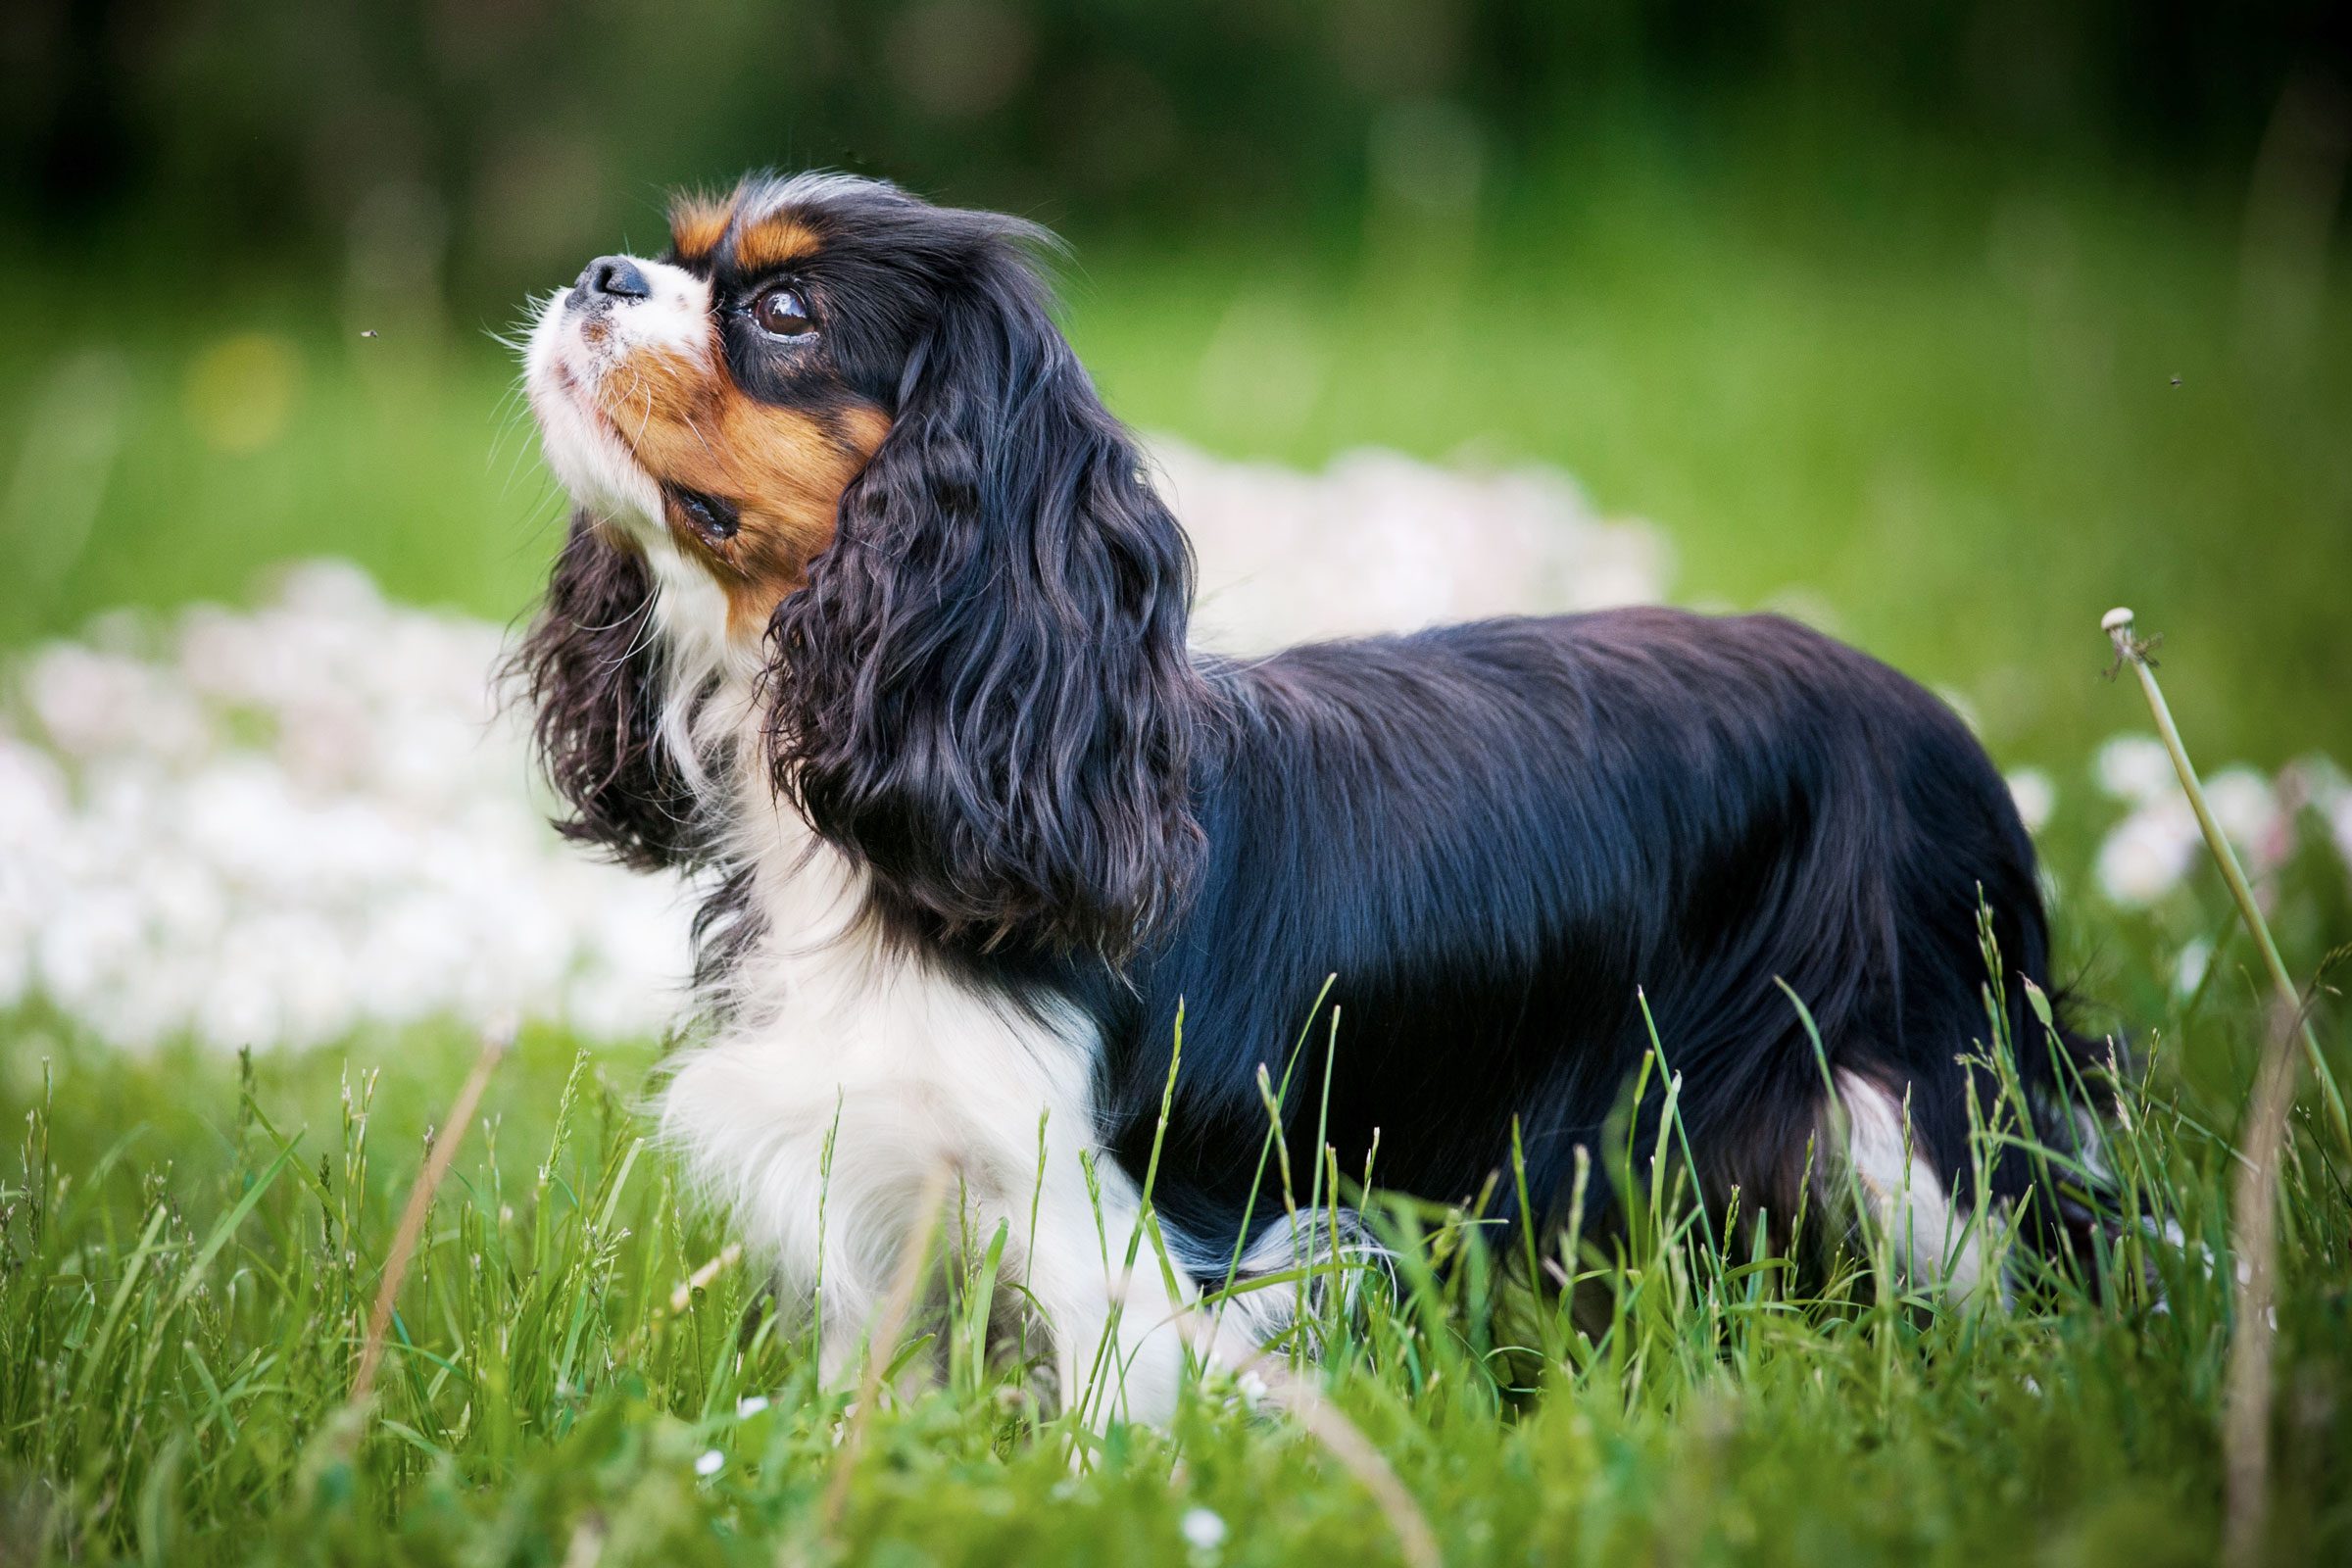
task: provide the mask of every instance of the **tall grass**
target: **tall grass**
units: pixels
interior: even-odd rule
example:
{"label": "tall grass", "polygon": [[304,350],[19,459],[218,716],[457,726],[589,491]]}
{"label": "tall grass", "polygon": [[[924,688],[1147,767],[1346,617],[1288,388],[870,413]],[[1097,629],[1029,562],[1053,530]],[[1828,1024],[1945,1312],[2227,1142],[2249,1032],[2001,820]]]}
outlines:
{"label": "tall grass", "polygon": [[[1301,1292],[1302,1320],[1266,1377],[1203,1376],[1165,1433],[1056,1413],[1034,1372],[1043,1344],[1004,1334],[1003,1235],[959,1238],[951,1215],[905,1340],[883,1345],[846,1444],[847,1391],[818,1387],[805,1326],[785,1321],[642,1140],[639,1057],[598,1060],[528,1032],[430,1206],[368,1400],[349,1403],[371,1305],[429,1133],[472,1053],[463,1037],[416,1032],[365,1072],[327,1060],[117,1059],[55,1020],[20,1019],[0,1081],[22,1147],[0,1189],[0,1562],[1227,1561],[1504,1562],[1977,1560],[2030,1549],[2057,1562],[2205,1560],[2218,1541],[2223,1457],[2217,1433],[2232,1313],[2229,1112],[2170,1068],[2175,1043],[2158,1036],[2125,1082],[2105,1155],[2127,1211],[2176,1220],[2182,1246],[2122,1224],[2086,1269],[2011,1254],[2016,1301],[1936,1299],[1892,1264],[1907,1244],[1835,1201],[1799,1221],[1835,1244],[1829,1270],[1802,1274],[1764,1243],[1761,1215],[1693,1206],[1662,1042],[1655,1132],[1597,1152],[1591,1173],[1637,1195],[1623,1243],[1525,1233],[1496,1249],[1476,1211],[1371,1199],[1394,1258],[1348,1289]],[[2282,1168],[2276,1301],[2281,1390],[2267,1556],[2321,1561],[2352,1547],[2352,1432],[2340,1403],[2352,1381],[2341,1172],[2303,1126]],[[1998,1097],[1980,1113],[1981,1153],[2018,1135]],[[2223,1037],[2262,1027],[2252,1003],[2204,1022]],[[2061,1152],[2034,1151],[2054,1185],[2071,1179]],[[1318,1197],[1362,1195],[1335,1170]],[[1428,1528],[1418,1547],[1394,1504]]]}

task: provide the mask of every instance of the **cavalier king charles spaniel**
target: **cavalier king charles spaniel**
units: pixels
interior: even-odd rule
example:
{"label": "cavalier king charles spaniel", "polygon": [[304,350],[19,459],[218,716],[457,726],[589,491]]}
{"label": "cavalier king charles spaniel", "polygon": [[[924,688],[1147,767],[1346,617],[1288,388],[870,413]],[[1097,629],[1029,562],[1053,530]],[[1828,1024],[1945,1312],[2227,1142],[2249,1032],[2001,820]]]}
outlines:
{"label": "cavalier king charles spaniel", "polygon": [[[1219,1357],[1284,1327],[1247,1279],[1373,1246],[1351,1207],[1290,1214],[1265,1152],[1279,1146],[1305,1195],[1319,1166],[1510,1224],[1562,1225],[1580,1189],[1587,1238],[1610,1237],[1627,1165],[1603,1141],[1657,1151],[1667,1074],[1642,1072],[1654,1045],[1672,1070],[1695,1199],[1787,1246],[1802,1212],[1875,1210],[1911,1277],[1964,1292],[1998,1270],[1987,1242],[2016,1231],[2032,1174],[2015,1139],[1971,1145],[1971,1112],[2022,1088],[2027,1135],[2057,1139],[2072,1034],[2032,1026],[2027,982],[2051,987],[2034,851],[1999,772],[1947,706],[1888,666],[1788,619],[1646,610],[1476,622],[1225,661],[1187,643],[1193,570],[1186,535],[1054,321],[1033,224],[931,204],[873,179],[754,176],[723,200],[678,203],[662,258],[601,257],[537,314],[526,375],[548,461],[577,505],[540,614],[518,655],[565,832],[634,866],[700,872],[699,1032],[675,1054],[662,1094],[662,1128],[795,1305],[822,1305],[817,1344],[828,1376],[846,1369],[944,1171],[1052,1335],[1061,1396],[1154,1419],[1173,1408],[1189,1345]],[[1194,1336],[1196,1302],[1223,1291],[1215,1335]],[[1988,1051],[1988,997],[2021,1049]]]}

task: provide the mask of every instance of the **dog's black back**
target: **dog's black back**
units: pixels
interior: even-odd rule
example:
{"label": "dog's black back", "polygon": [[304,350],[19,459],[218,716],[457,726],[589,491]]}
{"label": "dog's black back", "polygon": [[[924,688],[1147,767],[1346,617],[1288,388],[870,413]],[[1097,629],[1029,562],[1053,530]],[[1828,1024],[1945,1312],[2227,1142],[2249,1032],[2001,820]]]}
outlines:
{"label": "dog's black back", "polygon": [[[2052,1065],[2029,1022],[2020,976],[2049,990],[2048,945],[2030,841],[1994,765],[1948,707],[1889,667],[1789,620],[1634,610],[1559,618],[1495,620],[1397,637],[1309,646],[1210,673],[1224,702],[1199,766],[1198,812],[1209,847],[1185,916],[1132,968],[1131,981],[1083,987],[1108,1030],[1115,1149],[1139,1180],[1149,1159],[1180,1004],[1184,1052],[1154,1199],[1181,1231],[1228,1249],[1245,1213],[1279,1214],[1277,1176],[1257,1177],[1268,1127],[1254,1069],[1280,1083],[1303,1035],[1285,1111],[1297,1191],[1312,1184],[1318,1126],[1352,1181],[1379,1138],[1375,1184],[1446,1202],[1471,1200],[1498,1174],[1488,1213],[1514,1214],[1510,1123],[1520,1120],[1531,1201],[1559,1220],[1580,1144],[1592,1163],[1593,1219],[1604,1222],[1611,1160],[1601,1135],[1651,1046],[1644,998],[1711,1200],[1790,1222],[1808,1161],[1827,1171],[1825,1065],[1907,1097],[1917,1152],[1952,1191],[1970,1163],[1966,1055],[1983,1054],[1990,1033],[1979,907],[1989,908],[2020,1074],[2030,1091],[2046,1087]],[[1665,1083],[1656,1076],[1630,1131],[1645,1170]],[[1996,1193],[2014,1199],[2026,1176],[2014,1154],[1994,1163]],[[1827,1060],[1817,1052],[1790,992],[1810,1009]],[[1979,1103],[1997,1096],[1980,1071]]]}

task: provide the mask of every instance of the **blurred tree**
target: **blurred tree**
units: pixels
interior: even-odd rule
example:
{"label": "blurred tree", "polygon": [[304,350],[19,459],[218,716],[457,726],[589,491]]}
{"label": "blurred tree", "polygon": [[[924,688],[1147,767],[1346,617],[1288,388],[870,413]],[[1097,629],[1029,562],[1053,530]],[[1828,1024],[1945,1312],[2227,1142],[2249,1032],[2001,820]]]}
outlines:
{"label": "blurred tree", "polygon": [[2335,0],[894,0],[748,6],[717,0],[653,5],[596,0],[15,0],[0,9],[0,222],[47,240],[316,254],[379,242],[386,222],[409,223],[407,255],[431,251],[459,301],[506,300],[515,274],[542,275],[623,228],[642,245],[662,185],[723,180],[749,163],[835,166],[887,173],[933,192],[1066,220],[1074,210],[1159,232],[1272,218],[1348,227],[1427,171],[1469,167],[1486,189],[1506,189],[1518,159],[1614,116],[1675,122],[1737,110],[1838,127],[1875,119],[1984,142],[2244,171],[2290,81],[2314,104],[2340,104],[2352,71],[2352,9]]}

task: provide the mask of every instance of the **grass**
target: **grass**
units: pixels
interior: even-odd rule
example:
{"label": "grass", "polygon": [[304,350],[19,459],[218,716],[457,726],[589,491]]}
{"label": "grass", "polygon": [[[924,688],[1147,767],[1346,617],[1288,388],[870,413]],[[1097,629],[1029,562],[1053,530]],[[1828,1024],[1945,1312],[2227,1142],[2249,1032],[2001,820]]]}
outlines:
{"label": "grass", "polygon": [[[1167,1562],[1403,1561],[1396,1533],[1359,1477],[1293,1420],[1211,1379],[1165,1433],[1115,1427],[1101,1442],[1040,1408],[1022,1373],[966,1332],[989,1319],[977,1246],[945,1260],[945,1382],[878,1404],[858,1449],[840,1444],[846,1395],[816,1387],[805,1337],[775,1324],[715,1225],[682,1198],[637,1112],[650,1052],[588,1057],[555,1033],[524,1031],[436,1199],[400,1300],[373,1403],[347,1403],[379,1278],[429,1133],[476,1053],[463,1034],[421,1029],[333,1054],[231,1061],[178,1053],[132,1061],[87,1046],[64,1019],[24,1017],[10,1031],[0,1107],[24,1138],[0,1182],[0,1560],[10,1563]],[[1360,1321],[1335,1327],[1320,1386],[1393,1470],[1448,1562],[1974,1562],[1994,1554],[2078,1563],[2210,1561],[2220,1526],[2222,1382],[2230,1342],[2229,1136],[2260,1005],[2251,993],[2163,1035],[2115,1149],[2135,1205],[2172,1214],[2212,1256],[2124,1242],[2108,1293],[2034,1266],[2018,1309],[1936,1306],[1855,1261],[1816,1294],[1790,1292],[1777,1262],[1676,1201],[1676,1152],[1630,1152],[1645,1216],[1627,1251],[1578,1260],[1615,1292],[1614,1315],[1581,1330],[1453,1216],[1394,1209],[1389,1234],[1417,1237],[1392,1290],[1373,1289]],[[2352,1545],[2352,1359],[2342,1169],[2307,1118],[2284,1176],[2271,1561],[2339,1560]],[[1222,1521],[1215,1548],[1187,1540],[1192,1509]],[[2132,1283],[2143,1258],[2161,1277],[2164,1306]]]}

